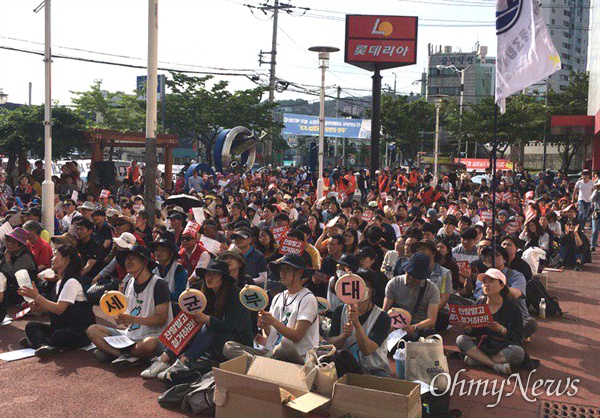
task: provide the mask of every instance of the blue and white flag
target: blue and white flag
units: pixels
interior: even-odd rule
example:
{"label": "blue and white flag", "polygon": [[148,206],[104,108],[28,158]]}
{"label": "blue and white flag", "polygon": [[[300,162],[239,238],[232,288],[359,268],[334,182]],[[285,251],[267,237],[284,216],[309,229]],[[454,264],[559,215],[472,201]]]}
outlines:
{"label": "blue and white flag", "polygon": [[497,49],[495,102],[500,106],[501,113],[505,114],[505,99],[515,93],[549,76],[561,68],[561,63],[559,55],[551,39],[537,0],[497,0],[496,11]]}

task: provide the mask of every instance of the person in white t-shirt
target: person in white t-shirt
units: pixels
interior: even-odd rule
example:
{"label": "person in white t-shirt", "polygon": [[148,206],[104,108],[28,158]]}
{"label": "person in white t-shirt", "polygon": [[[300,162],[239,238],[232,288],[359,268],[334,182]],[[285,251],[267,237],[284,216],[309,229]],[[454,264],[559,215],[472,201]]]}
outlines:
{"label": "person in white t-shirt", "polygon": [[46,297],[40,295],[33,281],[30,287],[20,287],[18,293],[22,296],[33,300],[28,304],[33,312],[47,311],[50,317],[50,324],[35,322],[28,323],[25,328],[26,337],[21,340],[21,346],[35,349],[36,357],[45,358],[57,353],[63,349],[76,349],[89,345],[90,341],[86,334],[86,329],[96,322],[92,307],[92,304],[88,302],[78,277],[82,267],[82,261],[75,247],[71,245],[64,245],[57,247],[50,263],[55,273],[54,277],[45,277],[49,281],[56,281],[55,289]]}
{"label": "person in white t-shirt", "polygon": [[313,293],[303,286],[308,280],[305,274],[307,267],[306,263],[300,255],[286,254],[285,256],[271,263],[272,270],[279,275],[281,283],[288,289],[275,296],[268,312],[264,311],[259,312],[258,319],[258,325],[263,331],[266,341],[264,349],[256,349],[233,342],[225,343],[224,354],[227,358],[235,358],[243,354],[265,356],[303,365],[307,351],[319,345],[319,329],[317,300]]}
{"label": "person in white t-shirt", "polygon": [[589,217],[591,206],[591,197],[594,190],[595,184],[590,178],[590,174],[588,170],[583,170],[581,179],[576,182],[573,194],[573,200],[576,200],[578,205],[578,219],[582,229],[586,227],[585,226]]}

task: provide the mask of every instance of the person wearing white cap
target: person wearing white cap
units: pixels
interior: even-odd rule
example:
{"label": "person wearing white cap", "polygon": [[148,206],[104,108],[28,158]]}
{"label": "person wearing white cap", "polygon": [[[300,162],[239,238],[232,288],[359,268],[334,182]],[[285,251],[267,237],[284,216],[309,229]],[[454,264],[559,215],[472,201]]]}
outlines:
{"label": "person wearing white cap", "polygon": [[466,327],[464,334],[457,338],[456,343],[459,349],[465,356],[464,361],[469,366],[475,366],[484,365],[494,369],[500,374],[511,375],[513,367],[519,366],[525,357],[525,351],[522,346],[523,336],[523,318],[519,308],[512,297],[505,275],[499,269],[491,268],[484,273],[478,275],[477,280],[482,283],[483,297],[478,300],[476,304],[488,304],[494,320],[485,327],[477,328]]}

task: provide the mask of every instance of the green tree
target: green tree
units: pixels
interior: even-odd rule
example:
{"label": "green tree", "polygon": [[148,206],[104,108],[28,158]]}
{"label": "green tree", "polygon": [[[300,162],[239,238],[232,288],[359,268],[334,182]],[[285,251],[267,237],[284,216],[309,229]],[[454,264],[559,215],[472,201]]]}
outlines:
{"label": "green tree", "polygon": [[[9,156],[8,168],[10,171],[20,156],[30,150],[33,156],[39,158],[44,157],[44,106],[23,106],[13,110],[0,113],[0,148],[5,156]],[[52,156],[54,160],[69,156],[75,151],[84,147],[84,138],[85,120],[79,113],[65,106],[55,106],[52,110]]]}
{"label": "green tree", "polygon": [[[167,85],[173,92],[166,97],[166,123],[170,132],[177,133],[181,136],[197,138],[202,146],[207,163],[212,164],[212,153],[217,136],[222,129],[243,126],[255,131],[270,130],[277,132],[284,126],[272,120],[272,109],[278,105],[261,100],[266,89],[262,87],[232,92],[227,90],[228,82],[224,81],[217,81],[210,87],[206,86],[213,76],[197,77],[189,76],[179,73],[172,73],[172,78],[167,80]],[[274,143],[278,143],[278,138],[274,138]]]}
{"label": "green tree", "polygon": [[[518,94],[507,99],[506,113],[502,116],[498,110],[497,121],[497,136],[498,152],[503,156],[509,146],[516,148],[518,152],[518,160],[522,165],[524,161],[524,147],[530,141],[542,141],[543,135],[545,118],[544,101],[537,95],[526,95]],[[479,102],[463,107],[462,125],[459,129],[459,119],[457,107],[453,107],[447,111],[444,126],[456,137],[462,132],[461,141],[474,141],[484,146],[490,151],[494,140],[494,110],[495,102],[493,97],[486,97]]]}
{"label": "green tree", "polygon": [[381,123],[383,134],[388,136],[394,140],[404,157],[410,164],[421,150],[431,149],[433,141],[433,136],[429,134],[435,130],[435,106],[423,99],[410,102],[408,96],[398,96],[395,98],[391,96],[383,96],[381,104]]}
{"label": "green tree", "polygon": [[[548,117],[547,126],[550,127],[551,116],[556,115],[587,115],[589,76],[587,73],[580,73],[572,72],[570,76],[570,83],[564,91],[560,92],[549,92],[547,111]],[[561,170],[568,171],[571,165],[573,158],[578,152],[580,148],[587,140],[583,134],[561,134],[559,135],[549,134],[549,142],[558,146],[562,161]]]}
{"label": "green tree", "polygon": [[85,117],[87,129],[109,129],[124,132],[139,132],[145,130],[146,108],[146,101],[138,99],[137,95],[124,93],[119,91],[115,92],[106,91],[101,89],[101,82],[97,82],[90,87],[90,90],[83,92],[70,92],[77,96],[72,101],[78,111]]}

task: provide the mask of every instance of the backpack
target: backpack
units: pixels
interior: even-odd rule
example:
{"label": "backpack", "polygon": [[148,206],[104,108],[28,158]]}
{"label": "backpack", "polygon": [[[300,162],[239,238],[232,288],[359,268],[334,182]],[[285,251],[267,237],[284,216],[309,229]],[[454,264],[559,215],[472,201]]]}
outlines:
{"label": "backpack", "polygon": [[539,304],[542,298],[544,298],[546,302],[546,316],[562,315],[563,313],[561,309],[557,297],[551,297],[542,283],[535,274],[532,279],[526,284],[526,296],[527,304],[533,307],[535,311],[539,313]]}
{"label": "backpack", "polygon": [[215,411],[215,403],[214,399],[215,387],[215,380],[212,372],[205,374],[199,382],[190,386],[194,389],[185,395],[181,404],[182,411],[191,412],[195,414],[212,415]]}

